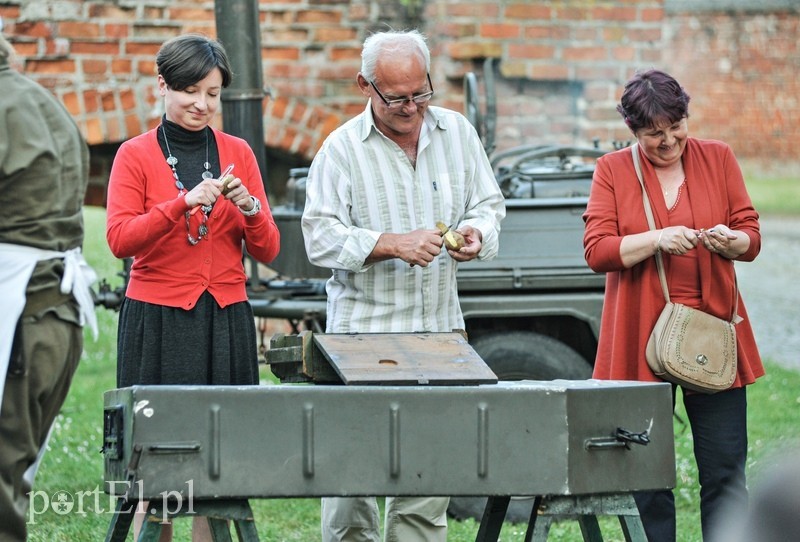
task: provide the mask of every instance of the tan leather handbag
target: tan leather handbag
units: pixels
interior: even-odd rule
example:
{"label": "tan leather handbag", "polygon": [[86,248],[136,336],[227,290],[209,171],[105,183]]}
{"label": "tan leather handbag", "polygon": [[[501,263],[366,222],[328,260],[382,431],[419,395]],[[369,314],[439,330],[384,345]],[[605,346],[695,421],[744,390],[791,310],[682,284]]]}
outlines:
{"label": "tan leather handbag", "polygon": [[[670,302],[662,255],[660,251],[655,256],[660,280],[666,303],[651,333],[645,352],[647,362],[653,373],[665,380],[698,392],[713,393],[730,388],[735,380],[737,372],[737,349],[735,325],[738,321],[738,285],[732,320],[728,321],[684,305]],[[654,231],[655,225],[652,210],[644,185],[638,153],[638,144],[634,144],[631,148],[635,168],[642,190],[645,211],[650,229]]]}

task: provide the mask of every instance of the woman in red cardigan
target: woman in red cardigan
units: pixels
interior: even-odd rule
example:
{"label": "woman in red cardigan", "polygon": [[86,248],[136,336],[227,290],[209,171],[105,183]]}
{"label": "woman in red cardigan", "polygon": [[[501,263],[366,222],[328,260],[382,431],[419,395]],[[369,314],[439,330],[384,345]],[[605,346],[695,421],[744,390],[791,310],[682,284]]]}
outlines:
{"label": "woman in red cardigan", "polygon": [[[255,319],[246,295],[243,247],[257,260],[269,264],[279,252],[279,233],[268,206],[262,179],[253,151],[245,141],[208,126],[219,108],[221,91],[231,82],[231,70],[223,46],[205,36],[189,34],[168,40],[157,53],[158,89],[166,110],[159,127],[123,143],[115,157],[109,182],[107,212],[107,241],[115,257],[133,257],[130,279],[119,317],[117,383],[120,388],[136,384],[243,385],[259,383]],[[234,166],[232,175],[220,177],[229,164]]]}
{"label": "woman in red cardigan", "polygon": [[[644,182],[653,210],[657,229],[649,230],[642,199],[642,194],[629,147],[599,158],[585,215],[584,255],[591,269],[607,274],[604,307],[594,377],[600,379],[658,381],[646,363],[645,347],[657,318],[665,304],[654,256],[659,251],[663,254],[671,300],[729,320],[734,310],[736,285],[733,260],[752,261],[760,251],[761,241],[758,217],[746,190],[741,171],[730,147],[719,141],[692,139],[688,134],[688,105],[690,97],[673,77],[655,69],[635,75],[626,85],[618,109],[638,143]],[[695,457],[699,472],[702,530],[705,538],[725,506],[746,506],[745,466],[747,450],[746,387],[765,373],[744,304],[740,294],[737,314],[744,319],[737,324],[738,374],[731,389],[711,395],[683,391],[683,398],[693,435]],[[649,541],[675,541],[675,497],[670,490],[634,495]]]}

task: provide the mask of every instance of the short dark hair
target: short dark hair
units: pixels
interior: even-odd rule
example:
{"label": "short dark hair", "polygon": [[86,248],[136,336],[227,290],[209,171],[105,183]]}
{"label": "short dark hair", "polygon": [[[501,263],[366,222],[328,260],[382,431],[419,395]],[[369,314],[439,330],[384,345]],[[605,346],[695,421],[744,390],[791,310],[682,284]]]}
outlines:
{"label": "short dark hair", "polygon": [[687,116],[690,97],[679,83],[670,75],[660,70],[652,69],[644,72],[637,72],[626,84],[617,110],[622,116],[626,124],[634,133],[643,128],[651,128],[665,122],[674,123]]}
{"label": "short dark hair", "polygon": [[186,34],[171,39],[164,43],[157,54],[156,61],[158,72],[170,88],[180,92],[202,80],[215,68],[219,68],[222,75],[222,88],[228,87],[232,78],[232,73],[226,52],[221,43],[201,34]]}

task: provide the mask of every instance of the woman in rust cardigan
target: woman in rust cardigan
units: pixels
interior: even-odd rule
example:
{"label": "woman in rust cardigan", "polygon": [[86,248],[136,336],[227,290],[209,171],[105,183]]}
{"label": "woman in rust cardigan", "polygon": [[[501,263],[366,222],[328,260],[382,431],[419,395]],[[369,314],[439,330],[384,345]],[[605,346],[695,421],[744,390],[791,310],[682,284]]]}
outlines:
{"label": "woman in rust cardigan", "polygon": [[[758,218],[746,190],[741,171],[730,147],[720,141],[692,139],[688,132],[688,95],[674,78],[656,69],[635,75],[625,87],[618,110],[637,141],[644,182],[653,210],[657,229],[649,230],[642,199],[642,194],[629,147],[599,158],[585,217],[584,254],[591,269],[607,274],[604,306],[594,377],[600,379],[659,381],[645,362],[646,343],[657,318],[665,304],[654,256],[659,251],[663,254],[671,299],[728,320],[734,310],[736,285],[733,261],[753,261],[762,247]],[[711,395],[683,391],[683,399],[691,426],[699,475],[702,530],[706,537],[725,506],[746,506],[745,466],[747,450],[746,387],[765,373],[744,304],[740,294],[737,313],[744,319],[736,326],[738,349],[738,374],[731,389]],[[676,536],[674,496],[670,490],[635,495],[649,541],[674,541]]]}
{"label": "woman in rust cardigan", "polygon": [[[157,56],[158,88],[166,111],[159,126],[122,144],[115,157],[109,182],[107,212],[107,242],[116,257],[133,257],[130,280],[120,312],[118,336],[117,385],[123,387],[136,384],[227,385],[250,385],[259,383],[256,332],[253,314],[246,295],[243,247],[257,260],[269,264],[279,251],[279,234],[269,209],[261,175],[253,152],[246,142],[209,126],[220,106],[220,95],[231,80],[231,70],[222,45],[204,36],[188,34],[164,42]],[[235,165],[231,177],[221,175],[229,164]],[[205,531],[205,526],[195,521],[196,533]]]}

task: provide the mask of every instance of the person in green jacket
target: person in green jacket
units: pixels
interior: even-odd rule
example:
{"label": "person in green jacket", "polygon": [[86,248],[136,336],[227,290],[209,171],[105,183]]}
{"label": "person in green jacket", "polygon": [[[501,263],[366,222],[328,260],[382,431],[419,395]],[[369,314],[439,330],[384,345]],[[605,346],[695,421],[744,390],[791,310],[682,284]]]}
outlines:
{"label": "person in green jacket", "polygon": [[12,68],[13,48],[0,34],[0,209],[0,297],[3,301],[3,316],[0,320],[0,538],[3,542],[25,540],[27,513],[34,475],[51,427],[66,397],[83,348],[83,324],[88,321],[96,333],[93,304],[89,286],[95,276],[80,254],[84,233],[82,209],[88,178],[88,148],[75,122],[63,106],[50,92]]}

